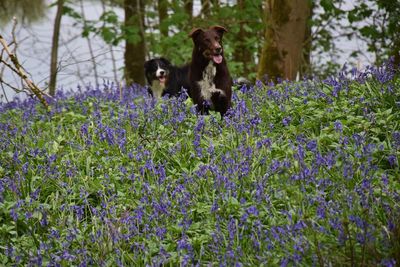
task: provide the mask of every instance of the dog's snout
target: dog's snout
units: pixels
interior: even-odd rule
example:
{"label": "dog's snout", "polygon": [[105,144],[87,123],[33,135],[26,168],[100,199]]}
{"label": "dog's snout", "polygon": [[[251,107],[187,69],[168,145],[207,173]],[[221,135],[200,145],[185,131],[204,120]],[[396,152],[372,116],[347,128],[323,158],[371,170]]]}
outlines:
{"label": "dog's snout", "polygon": [[158,68],[156,72],[156,77],[163,77],[168,75],[168,74],[167,70],[160,68]]}
{"label": "dog's snout", "polygon": [[216,53],[219,54],[222,52],[222,47],[217,47],[215,50]]}

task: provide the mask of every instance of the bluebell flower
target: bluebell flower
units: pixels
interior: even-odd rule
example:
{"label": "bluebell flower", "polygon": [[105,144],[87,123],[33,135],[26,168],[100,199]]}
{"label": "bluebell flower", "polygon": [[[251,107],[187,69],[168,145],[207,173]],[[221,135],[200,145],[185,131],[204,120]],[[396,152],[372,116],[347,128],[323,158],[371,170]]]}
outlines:
{"label": "bluebell flower", "polygon": [[187,236],[183,235],[177,242],[177,250],[186,250],[190,251],[192,248],[191,244],[188,241],[188,240]]}
{"label": "bluebell flower", "polygon": [[286,117],[282,119],[282,123],[284,126],[288,126],[289,125],[291,121],[291,117],[289,116],[287,117]]}
{"label": "bluebell flower", "polygon": [[236,235],[237,229],[236,225],[236,221],[231,215],[228,223],[228,227],[229,241],[231,244],[232,245],[234,241]]}
{"label": "bluebell flower", "polygon": [[209,143],[208,149],[207,147],[207,152],[209,155],[213,155],[214,153],[215,148],[211,140]]}
{"label": "bluebell flower", "polygon": [[259,214],[259,213],[258,209],[254,206],[251,206],[246,210],[248,214],[255,216],[258,216]]}
{"label": "bluebell flower", "polygon": [[324,158],[325,165],[326,165],[328,169],[330,169],[334,166],[336,162],[335,155],[333,152],[329,152]]}
{"label": "bluebell flower", "polygon": [[261,123],[262,121],[260,117],[258,116],[253,117],[250,121],[250,124],[254,127],[255,127]]}
{"label": "bluebell flower", "polygon": [[70,254],[68,250],[64,250],[62,254],[61,258],[67,261],[72,261],[76,259],[76,256],[75,256],[71,254]]}
{"label": "bluebell flower", "polygon": [[334,124],[334,128],[336,132],[341,133],[343,132],[343,126],[341,122],[339,121],[335,121]]}
{"label": "bluebell flower", "polygon": [[59,239],[60,238],[60,234],[58,230],[54,229],[51,229],[50,232],[50,234],[49,234],[51,238]]}
{"label": "bluebell flower", "polygon": [[396,263],[397,263],[395,259],[384,259],[382,260],[381,260],[380,264],[382,265],[380,266],[389,267],[393,267],[397,266]]}
{"label": "bluebell flower", "polygon": [[15,208],[12,208],[10,211],[10,215],[13,220],[16,221],[18,220],[18,215]]}
{"label": "bluebell flower", "polygon": [[15,164],[21,164],[21,162],[19,158],[19,151],[16,150],[13,154],[13,157],[12,158]]}
{"label": "bluebell flower", "polygon": [[258,80],[256,80],[256,86],[259,88],[263,88],[263,84],[262,81]]}
{"label": "bluebell flower", "polygon": [[400,149],[400,132],[396,131],[392,133],[393,145],[395,149]]}
{"label": "bluebell flower", "polygon": [[13,246],[9,244],[6,246],[5,253],[5,255],[10,258],[12,258],[14,256],[14,252],[15,250]]}
{"label": "bluebell flower", "polygon": [[391,167],[394,167],[398,165],[397,160],[397,156],[395,155],[389,155],[387,158],[388,161]]}
{"label": "bluebell flower", "polygon": [[325,208],[321,203],[317,208],[317,216],[321,219],[327,218],[326,217],[326,212]]}
{"label": "bluebell flower", "polygon": [[280,263],[280,267],[285,267],[289,265],[289,259],[287,258],[283,258],[285,259],[282,259]]}

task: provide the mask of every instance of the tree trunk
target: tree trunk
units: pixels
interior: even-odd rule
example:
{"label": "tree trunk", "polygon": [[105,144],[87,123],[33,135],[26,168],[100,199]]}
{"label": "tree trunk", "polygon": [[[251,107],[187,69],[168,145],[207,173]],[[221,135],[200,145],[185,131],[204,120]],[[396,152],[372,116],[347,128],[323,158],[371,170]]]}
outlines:
{"label": "tree trunk", "polygon": [[212,11],[215,13],[219,13],[220,9],[220,1],[218,0],[211,0],[212,6]]}
{"label": "tree trunk", "polygon": [[393,60],[394,66],[399,67],[400,67],[400,38],[396,40],[395,39],[392,50],[391,51],[391,56],[393,56]]}
{"label": "tree trunk", "polygon": [[311,25],[312,27],[311,21],[315,4],[314,2],[310,4],[310,12],[306,21],[305,33],[304,37],[302,58],[299,72],[301,76],[307,75],[311,75],[312,69],[311,63],[312,41],[312,30]]}
{"label": "tree trunk", "polygon": [[164,37],[168,36],[168,25],[164,23],[163,23],[166,18],[168,18],[168,0],[158,0],[158,4],[157,9],[158,7],[159,23],[159,28],[160,32]]}
{"label": "tree trunk", "polygon": [[189,22],[190,26],[189,28],[191,28],[192,24],[193,16],[193,0],[185,0],[184,3],[184,7],[185,11],[189,18]]}
{"label": "tree trunk", "polygon": [[301,61],[303,53],[303,45],[307,29],[307,23],[311,13],[311,4],[309,0],[282,0],[278,2],[271,0],[266,0],[265,10],[267,21],[265,36],[265,40],[258,68],[258,79],[262,79],[266,75],[273,80],[280,78],[294,80],[300,69]]}
{"label": "tree trunk", "polygon": [[64,0],[58,0],[57,3],[57,9],[54,24],[52,42],[51,54],[50,71],[49,92],[50,95],[53,96],[55,95],[56,83],[58,68],[58,57],[59,37],[60,29],[61,25],[62,13],[64,2]]}
{"label": "tree trunk", "polygon": [[[234,61],[240,62],[243,63],[243,73],[239,74],[248,77],[248,74],[254,71],[250,69],[250,62],[252,62],[252,58],[251,51],[247,48],[246,47],[246,41],[249,37],[249,32],[245,31],[244,26],[246,22],[241,18],[240,17],[239,26],[239,32],[236,37],[236,43],[237,45],[235,49],[233,57],[234,57]],[[246,0],[238,0],[237,3],[237,7],[239,11],[243,14],[245,11]]]}
{"label": "tree trunk", "polygon": [[144,66],[146,51],[144,35],[144,0],[124,0],[125,20],[125,24],[128,33],[133,32],[135,36],[132,38],[128,35],[126,39],[126,44],[124,56],[125,64],[125,77],[127,84],[136,83],[144,85],[145,81],[144,70]]}
{"label": "tree trunk", "polygon": [[209,17],[210,13],[210,11],[211,5],[210,0],[201,0],[201,13],[204,18],[205,18]]}

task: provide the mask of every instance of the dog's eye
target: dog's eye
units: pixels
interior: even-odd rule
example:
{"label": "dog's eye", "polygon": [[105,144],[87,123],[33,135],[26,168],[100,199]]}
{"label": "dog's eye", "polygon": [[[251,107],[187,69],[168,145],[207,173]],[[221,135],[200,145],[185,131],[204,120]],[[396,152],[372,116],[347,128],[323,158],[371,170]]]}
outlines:
{"label": "dog's eye", "polygon": [[207,38],[204,40],[208,43],[211,43],[211,40],[208,38]]}

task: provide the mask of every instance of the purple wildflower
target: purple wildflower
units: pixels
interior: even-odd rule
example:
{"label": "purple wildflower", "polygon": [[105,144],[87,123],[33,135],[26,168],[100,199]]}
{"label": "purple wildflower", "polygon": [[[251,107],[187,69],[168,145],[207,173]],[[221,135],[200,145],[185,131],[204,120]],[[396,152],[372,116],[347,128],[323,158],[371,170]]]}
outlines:
{"label": "purple wildflower", "polygon": [[395,155],[389,155],[387,158],[389,163],[391,167],[395,167],[397,164],[398,166],[397,161],[397,156]]}
{"label": "purple wildflower", "polygon": [[399,149],[400,147],[400,132],[396,131],[392,133],[393,145],[396,149]]}
{"label": "purple wildflower", "polygon": [[257,208],[255,206],[251,206],[246,210],[249,215],[258,216],[259,212]]}
{"label": "purple wildflower", "polygon": [[10,215],[13,220],[16,221],[18,220],[18,215],[15,208],[12,208],[10,211]]}
{"label": "purple wildflower", "polygon": [[336,132],[341,133],[343,132],[343,127],[341,122],[339,121],[335,121],[334,124],[334,128]]}
{"label": "purple wildflower", "polygon": [[381,262],[381,266],[388,267],[393,267],[397,266],[396,264],[396,260],[394,259],[383,259]]}
{"label": "purple wildflower", "polygon": [[290,116],[284,118],[283,117],[282,122],[284,126],[288,126],[290,124],[291,120],[292,120]]}
{"label": "purple wildflower", "polygon": [[308,142],[306,146],[307,149],[313,152],[316,152],[317,150],[317,142],[316,140],[312,140]]}

